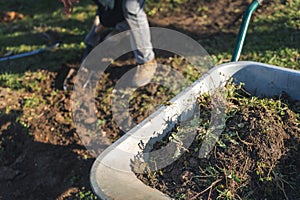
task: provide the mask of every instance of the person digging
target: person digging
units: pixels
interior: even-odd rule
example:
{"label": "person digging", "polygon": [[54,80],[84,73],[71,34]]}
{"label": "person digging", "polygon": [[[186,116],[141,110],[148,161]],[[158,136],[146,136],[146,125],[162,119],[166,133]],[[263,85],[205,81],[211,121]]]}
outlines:
{"label": "person digging", "polygon": [[[107,28],[115,28],[115,31],[111,32],[108,37],[119,32],[127,30],[135,30],[131,32],[132,39],[131,43],[134,50],[134,54],[137,64],[137,68],[132,81],[132,85],[138,87],[144,86],[150,82],[155,72],[156,72],[157,64],[151,41],[149,23],[144,9],[145,5],[145,0],[93,0],[98,7],[91,30],[86,36],[84,41],[86,48],[82,58],[84,59],[94,47],[98,45],[101,40],[101,33]],[[78,0],[60,0],[64,5],[64,13],[69,14],[72,10],[73,3],[78,3]]]}

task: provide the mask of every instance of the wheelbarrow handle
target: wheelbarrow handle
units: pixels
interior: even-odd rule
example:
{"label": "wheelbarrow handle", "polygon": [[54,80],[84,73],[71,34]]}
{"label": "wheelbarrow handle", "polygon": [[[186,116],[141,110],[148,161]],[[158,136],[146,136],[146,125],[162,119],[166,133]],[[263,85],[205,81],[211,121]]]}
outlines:
{"label": "wheelbarrow handle", "polygon": [[262,5],[263,0],[254,0],[249,6],[244,15],[238,36],[238,38],[232,57],[232,62],[237,62],[239,59],[243,46],[248,28],[252,14],[261,3]]}

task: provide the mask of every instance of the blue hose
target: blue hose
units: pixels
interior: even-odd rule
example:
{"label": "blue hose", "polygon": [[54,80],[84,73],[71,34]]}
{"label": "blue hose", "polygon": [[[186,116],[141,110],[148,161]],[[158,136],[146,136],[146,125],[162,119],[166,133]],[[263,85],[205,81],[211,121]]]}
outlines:
{"label": "blue hose", "polygon": [[32,51],[19,54],[5,57],[0,58],[0,62],[5,61],[11,60],[19,58],[26,57],[30,56],[35,55],[48,50],[53,49],[59,46],[61,42],[58,42],[54,44],[45,48],[43,48],[35,50]]}

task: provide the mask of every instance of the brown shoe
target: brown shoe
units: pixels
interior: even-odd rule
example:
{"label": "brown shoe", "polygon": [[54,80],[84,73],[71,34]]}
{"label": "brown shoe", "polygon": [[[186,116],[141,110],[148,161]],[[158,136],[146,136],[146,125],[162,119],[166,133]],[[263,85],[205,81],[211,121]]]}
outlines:
{"label": "brown shoe", "polygon": [[140,87],[141,87],[149,83],[153,77],[156,71],[157,65],[157,63],[155,59],[152,60],[148,62],[137,66],[136,71],[133,78],[132,82],[133,86]]}

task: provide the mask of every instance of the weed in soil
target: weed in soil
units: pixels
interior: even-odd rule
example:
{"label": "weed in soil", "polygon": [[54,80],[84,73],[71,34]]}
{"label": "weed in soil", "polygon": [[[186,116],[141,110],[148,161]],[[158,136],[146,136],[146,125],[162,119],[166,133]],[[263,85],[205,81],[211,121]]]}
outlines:
{"label": "weed in soil", "polygon": [[[266,199],[300,199],[300,194],[299,190],[300,174],[300,135],[299,110],[300,102],[291,100],[286,94],[282,94],[282,96],[270,99],[251,96],[243,89],[242,85],[237,86],[232,84],[227,84],[227,90],[226,126],[219,140],[208,158],[199,158],[199,150],[207,132],[210,119],[211,103],[210,96],[205,94],[201,95],[198,99],[198,105],[201,111],[200,127],[198,127],[198,133],[190,147],[182,152],[183,153],[175,162],[161,170],[142,174],[136,174],[138,178],[148,185],[155,188],[176,199]],[[156,150],[169,143],[179,134],[175,131],[168,134],[163,141],[155,144],[153,150]],[[176,151],[172,152],[175,156]]]}

